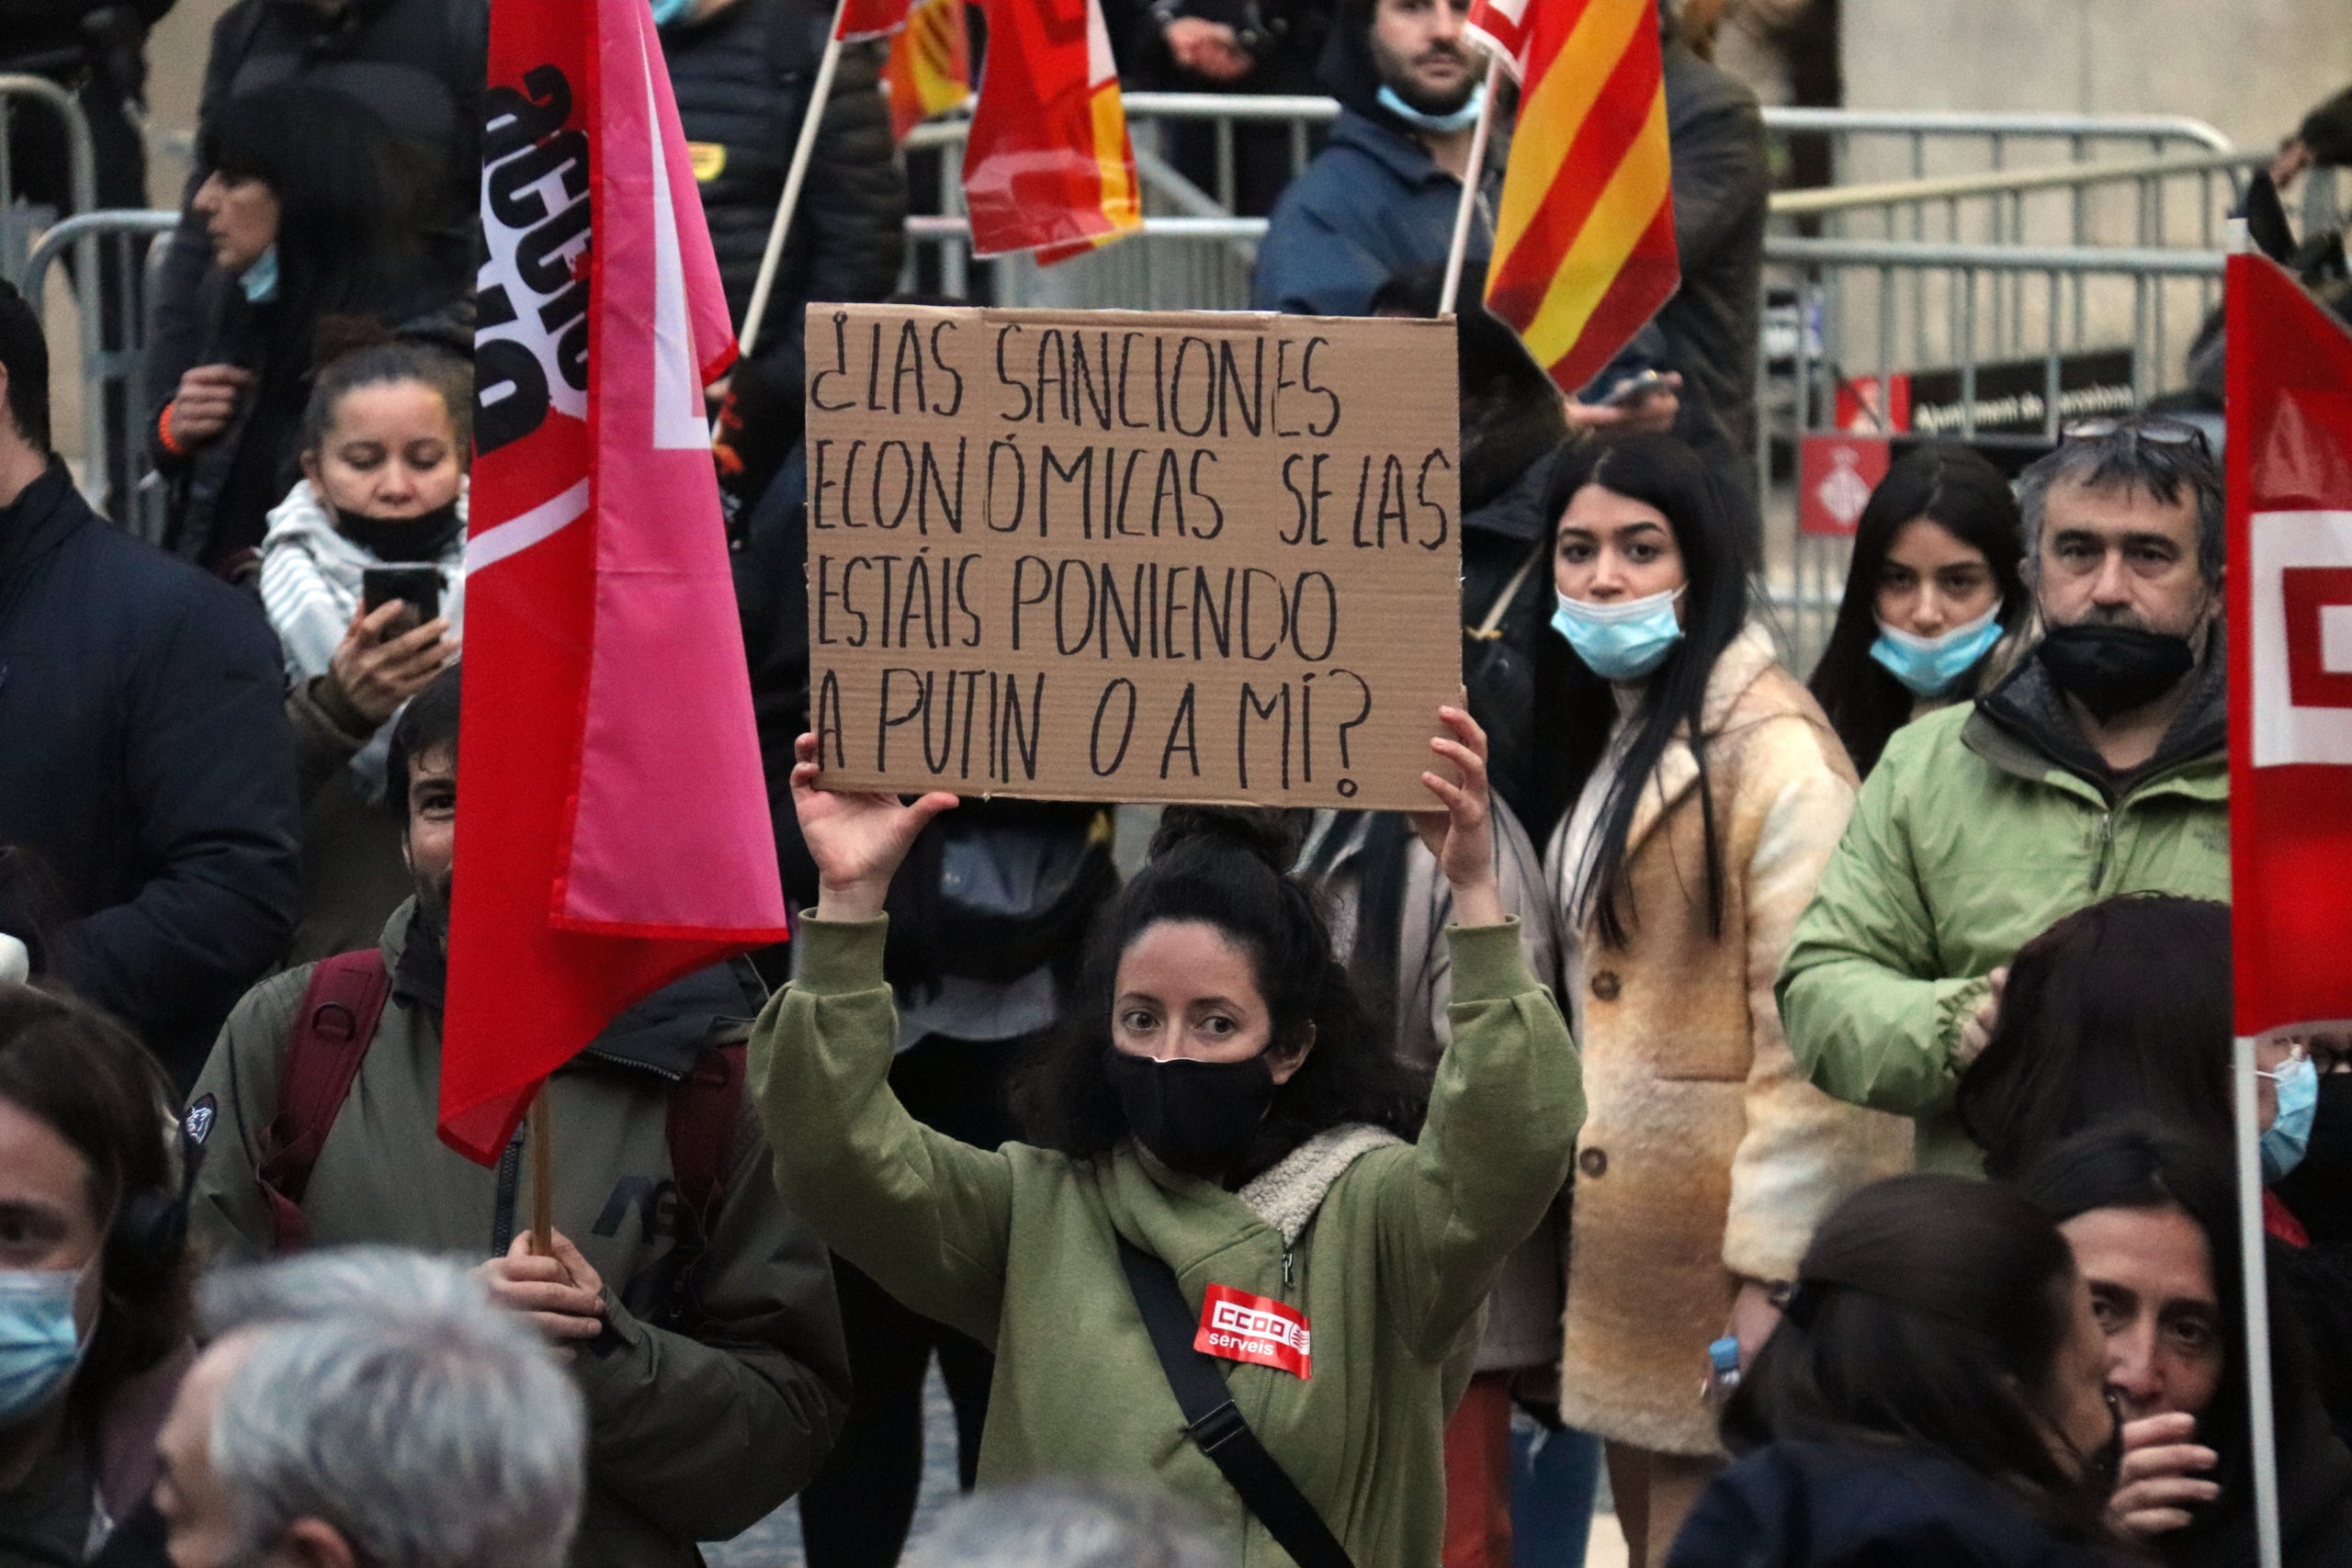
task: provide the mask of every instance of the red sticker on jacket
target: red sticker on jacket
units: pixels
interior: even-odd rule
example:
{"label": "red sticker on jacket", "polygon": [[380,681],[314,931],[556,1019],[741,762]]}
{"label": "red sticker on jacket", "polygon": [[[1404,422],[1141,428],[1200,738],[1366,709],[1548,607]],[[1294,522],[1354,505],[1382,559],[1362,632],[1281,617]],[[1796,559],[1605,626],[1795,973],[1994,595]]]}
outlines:
{"label": "red sticker on jacket", "polygon": [[1275,1368],[1306,1380],[1310,1367],[1310,1337],[1307,1318],[1281,1302],[1212,1283],[1208,1286],[1194,1348],[1208,1355]]}

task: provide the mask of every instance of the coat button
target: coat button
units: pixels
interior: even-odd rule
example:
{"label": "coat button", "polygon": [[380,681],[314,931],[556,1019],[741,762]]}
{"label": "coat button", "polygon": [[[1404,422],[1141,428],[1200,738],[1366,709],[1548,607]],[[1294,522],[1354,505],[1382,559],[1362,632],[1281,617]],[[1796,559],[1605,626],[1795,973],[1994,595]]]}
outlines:
{"label": "coat button", "polygon": [[1584,1149],[1577,1156],[1578,1168],[1586,1177],[1597,1179],[1605,1175],[1608,1165],[1607,1156],[1603,1150],[1593,1147]]}
{"label": "coat button", "polygon": [[1601,1001],[1613,1001],[1619,997],[1621,987],[1620,977],[1615,971],[1600,970],[1591,976],[1589,987],[1593,996]]}

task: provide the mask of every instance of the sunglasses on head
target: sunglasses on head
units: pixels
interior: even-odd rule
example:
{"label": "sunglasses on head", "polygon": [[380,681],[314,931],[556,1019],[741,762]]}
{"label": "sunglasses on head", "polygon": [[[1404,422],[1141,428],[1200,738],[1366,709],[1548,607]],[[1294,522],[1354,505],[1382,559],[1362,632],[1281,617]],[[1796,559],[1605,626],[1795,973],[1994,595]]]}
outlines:
{"label": "sunglasses on head", "polygon": [[2099,417],[2078,422],[2064,427],[2061,434],[2064,442],[2089,441],[2125,436],[2141,443],[2163,446],[2190,448],[2210,457],[2211,447],[2204,432],[2192,424],[2161,417],[2141,418]]}

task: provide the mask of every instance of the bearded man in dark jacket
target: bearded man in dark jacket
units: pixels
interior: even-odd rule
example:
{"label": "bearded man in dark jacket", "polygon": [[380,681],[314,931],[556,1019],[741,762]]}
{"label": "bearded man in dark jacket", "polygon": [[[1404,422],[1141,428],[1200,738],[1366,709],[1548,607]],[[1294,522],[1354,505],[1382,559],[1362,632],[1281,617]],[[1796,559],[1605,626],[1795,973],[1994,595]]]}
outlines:
{"label": "bearded man in dark jacket", "polygon": [[9,849],[11,918],[42,973],[126,1021],[185,1088],[241,993],[281,958],[301,893],[298,864],[300,818],[277,642],[256,604],[232,588],[103,523],[79,496],[64,466],[49,450],[48,356],[37,319],[16,291],[0,283],[0,846]]}
{"label": "bearded man in dark jacket", "polygon": [[[880,88],[880,45],[844,45],[762,326],[751,355],[733,371],[721,460],[727,489],[745,500],[757,498],[800,435],[803,417],[803,314],[807,303],[877,301],[894,292],[902,260],[907,184],[894,156],[888,107]],[[654,14],[732,318],[741,332],[812,91],[835,8],[820,0],[656,0]]]}

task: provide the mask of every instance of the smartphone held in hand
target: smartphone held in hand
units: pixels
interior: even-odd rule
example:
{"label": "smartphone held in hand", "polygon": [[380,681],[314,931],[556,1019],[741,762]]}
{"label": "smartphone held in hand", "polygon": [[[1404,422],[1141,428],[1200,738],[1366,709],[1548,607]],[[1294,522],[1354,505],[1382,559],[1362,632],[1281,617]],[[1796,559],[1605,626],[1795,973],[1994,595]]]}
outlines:
{"label": "smartphone held in hand", "polygon": [[439,616],[442,581],[438,569],[428,564],[368,566],[363,572],[363,612],[371,615],[386,604],[400,600],[410,607],[410,615],[402,617],[401,630],[413,629]]}

